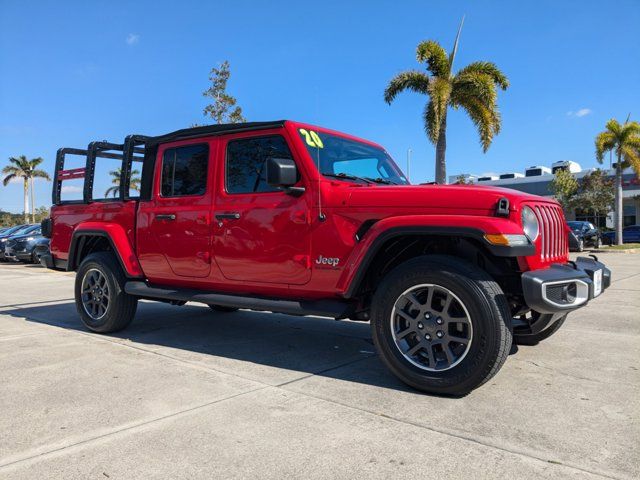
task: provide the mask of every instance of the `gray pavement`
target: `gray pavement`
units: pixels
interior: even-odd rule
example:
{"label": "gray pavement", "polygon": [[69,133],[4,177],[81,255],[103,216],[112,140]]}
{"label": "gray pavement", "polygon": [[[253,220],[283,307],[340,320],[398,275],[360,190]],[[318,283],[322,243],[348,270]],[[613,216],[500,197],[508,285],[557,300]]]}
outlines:
{"label": "gray pavement", "polygon": [[601,254],[614,273],[614,285],[602,296],[569,317],[561,332],[535,347],[519,347],[492,381],[460,400],[424,395],[405,387],[384,368],[374,351],[368,324],[253,312],[215,313],[198,304],[180,307],[142,301],[135,321],[124,333],[106,336],[89,333],[81,326],[72,300],[73,274],[48,271],[36,266],[0,264],[0,478],[274,478],[639,478],[640,466],[640,254]]}

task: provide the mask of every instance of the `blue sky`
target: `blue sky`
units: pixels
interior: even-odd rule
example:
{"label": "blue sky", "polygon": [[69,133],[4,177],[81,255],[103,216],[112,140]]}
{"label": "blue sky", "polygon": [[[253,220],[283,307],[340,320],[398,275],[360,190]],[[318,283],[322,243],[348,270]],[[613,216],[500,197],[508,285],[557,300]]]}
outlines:
{"label": "blue sky", "polygon": [[[47,170],[52,171],[56,148],[63,146],[84,146],[93,139],[122,140],[127,133],[158,134],[204,121],[202,91],[207,88],[209,69],[227,58],[233,67],[229,90],[237,98],[248,120],[295,119],[344,131],[382,143],[404,169],[407,148],[413,149],[412,181],[433,180],[434,149],[423,133],[421,115],[425,98],[406,92],[388,107],[381,96],[388,79],[403,69],[416,68],[415,47],[423,39],[434,39],[450,50],[460,18],[466,14],[456,66],[479,60],[492,60],[509,76],[511,88],[498,96],[504,127],[487,154],[482,153],[474,127],[461,110],[449,115],[447,161],[448,173],[521,171],[531,165],[569,159],[594,167],[593,138],[610,117],[640,119],[640,57],[636,32],[640,19],[640,1],[634,0],[599,1],[528,1],[384,2],[380,1],[262,2],[63,1],[0,1],[0,166],[12,155],[42,156]],[[12,184],[0,189],[0,210],[22,211],[22,186]],[[36,182],[37,205],[49,205],[51,183]]]}

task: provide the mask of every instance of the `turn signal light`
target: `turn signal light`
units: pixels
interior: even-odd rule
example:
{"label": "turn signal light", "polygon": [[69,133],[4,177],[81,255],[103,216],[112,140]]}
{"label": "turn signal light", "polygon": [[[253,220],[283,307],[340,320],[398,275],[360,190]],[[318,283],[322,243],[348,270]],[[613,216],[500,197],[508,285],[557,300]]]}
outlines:
{"label": "turn signal light", "polygon": [[526,235],[508,234],[485,234],[484,236],[486,240],[490,243],[494,245],[507,246],[517,246],[528,245],[529,241]]}

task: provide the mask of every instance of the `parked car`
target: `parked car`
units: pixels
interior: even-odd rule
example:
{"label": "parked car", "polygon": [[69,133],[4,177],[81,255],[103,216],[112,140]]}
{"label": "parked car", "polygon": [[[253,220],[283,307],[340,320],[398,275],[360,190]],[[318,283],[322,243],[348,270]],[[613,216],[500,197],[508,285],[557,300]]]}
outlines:
{"label": "parked car", "polygon": [[35,263],[42,263],[41,258],[45,255],[50,255],[50,240],[45,238],[46,241],[39,242],[35,247],[34,252],[36,259],[37,257],[37,262]]}
{"label": "parked car", "polygon": [[36,225],[36,228],[31,230],[27,233],[10,237],[5,244],[5,256],[8,260],[19,261],[30,263],[39,263],[39,259],[35,252],[36,245],[45,244],[48,246],[49,240],[41,235],[41,227]]}
{"label": "parked car", "polygon": [[[430,393],[462,395],[487,382],[505,363],[514,342],[536,343],[558,331],[568,313],[582,307],[609,287],[612,272],[596,259],[582,256],[569,263],[565,219],[560,205],[552,199],[507,189],[468,185],[412,185],[382,146],[347,134],[287,120],[193,127],[156,137],[129,135],[123,143],[92,142],[87,150],[60,148],[56,158],[51,215],[41,226],[51,241],[51,254],[42,257],[46,267],[76,272],[75,301],[78,314],[87,329],[100,333],[120,331],[133,320],[139,299],[152,299],[181,305],[188,301],[204,303],[217,312],[230,312],[241,308],[282,313],[370,321],[373,340],[383,362],[406,384]],[[93,201],[92,190],[96,163],[101,157],[122,159],[122,181],[115,199]],[[61,199],[63,181],[84,177],[83,200],[66,202]],[[143,164],[140,195],[130,198],[129,182],[136,162]],[[86,154],[86,168],[64,170],[65,154]]]}
{"label": "parked car", "polygon": [[589,222],[583,221],[568,221],[567,224],[571,230],[573,237],[572,239],[570,234],[569,244],[571,250],[580,252],[584,251],[585,247],[590,246],[599,249],[602,245],[602,235],[599,229]]}
{"label": "parked car", "polygon": [[24,233],[28,233],[28,229],[38,227],[38,225],[30,224],[24,224],[6,228],[0,235],[0,261],[6,261],[5,254],[5,245],[9,238],[14,235],[19,235]]}
{"label": "parked car", "polygon": [[[632,225],[623,228],[623,243],[640,243],[640,225]],[[603,241],[606,245],[611,245],[615,244],[615,231],[610,231],[602,233]]]}

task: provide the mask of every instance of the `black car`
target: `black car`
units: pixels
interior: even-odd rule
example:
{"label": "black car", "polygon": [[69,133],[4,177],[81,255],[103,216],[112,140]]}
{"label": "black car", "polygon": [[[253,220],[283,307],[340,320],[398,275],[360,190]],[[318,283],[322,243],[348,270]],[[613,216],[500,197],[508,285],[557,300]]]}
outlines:
{"label": "black car", "polygon": [[599,229],[589,222],[583,221],[569,221],[567,224],[571,230],[569,237],[569,245],[571,250],[581,252],[588,246],[598,249],[602,247],[602,235]]}
{"label": "black car", "polygon": [[35,261],[36,259],[33,255],[33,251],[36,245],[48,239],[44,238],[41,234],[41,229],[40,225],[33,225],[21,230],[16,234],[9,237],[7,239],[4,243],[4,256],[6,260],[29,262]]}
{"label": "black car", "polygon": [[6,261],[5,254],[5,247],[6,243],[11,236],[16,235],[20,235],[24,233],[28,233],[29,229],[34,229],[39,225],[31,224],[25,224],[16,226],[9,227],[3,231],[0,235],[0,261]]}

